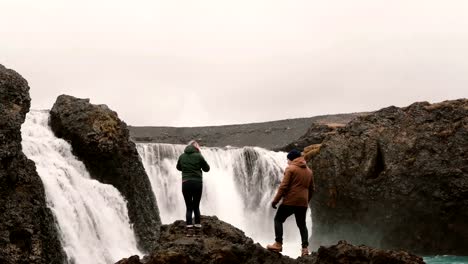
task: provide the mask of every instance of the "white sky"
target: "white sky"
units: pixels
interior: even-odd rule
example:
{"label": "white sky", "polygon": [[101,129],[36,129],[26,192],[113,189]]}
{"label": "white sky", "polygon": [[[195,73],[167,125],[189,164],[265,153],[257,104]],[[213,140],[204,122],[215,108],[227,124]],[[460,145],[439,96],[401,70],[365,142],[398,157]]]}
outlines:
{"label": "white sky", "polygon": [[92,103],[105,103],[117,112],[130,125],[183,126],[231,124],[312,116],[322,114],[376,110],[389,105],[405,106],[415,101],[437,101],[468,97],[468,0],[320,0],[286,0],[282,1],[268,0],[147,0],[120,1],[116,0],[0,0],[0,64],[16,70],[28,80],[31,87],[32,107],[38,109],[51,108],[58,94],[67,94],[91,99]]}

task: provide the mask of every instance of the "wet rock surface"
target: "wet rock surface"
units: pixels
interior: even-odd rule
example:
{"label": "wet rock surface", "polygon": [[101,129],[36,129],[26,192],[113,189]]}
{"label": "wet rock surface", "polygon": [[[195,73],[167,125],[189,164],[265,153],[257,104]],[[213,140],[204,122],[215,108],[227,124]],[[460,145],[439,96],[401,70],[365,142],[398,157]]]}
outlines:
{"label": "wet rock surface", "polygon": [[129,138],[129,132],[125,123],[119,119],[117,113],[111,110],[105,105],[96,105],[90,104],[88,99],[81,99],[61,94],[58,98],[50,112],[50,125],[56,136],[64,139],[70,142],[74,153],[85,165],[92,177],[103,183],[110,184],[117,188],[126,200],[130,220],[133,224],[139,245],[143,250],[149,251],[154,247],[158,238],[161,223],[155,197],[134,143]]}
{"label": "wet rock surface", "polygon": [[369,247],[365,245],[355,246],[345,241],[339,241],[336,245],[325,247],[320,247],[316,255],[315,263],[326,264],[340,264],[357,263],[388,264],[395,263],[393,264],[402,263],[424,263],[423,259],[420,257],[405,251],[399,251],[383,250]]}
{"label": "wet rock surface", "polygon": [[30,107],[29,87],[27,81],[14,71],[0,65],[0,263],[12,264],[25,263],[39,264],[46,263],[58,264],[63,263],[65,256],[60,243],[52,212],[47,208],[44,188],[33,161],[29,160],[22,152],[21,139],[21,126]]}
{"label": "wet rock surface", "polygon": [[311,160],[310,165],[314,171],[317,190],[311,203],[313,222],[313,237],[311,241],[314,245],[332,244],[342,239],[358,244],[365,244],[377,247],[393,249],[403,248],[419,254],[447,254],[468,255],[468,100],[461,99],[434,104],[424,103],[416,103],[404,108],[388,107],[369,115],[355,119],[337,133],[326,138],[320,147],[319,153]]}
{"label": "wet rock surface", "polygon": [[329,247],[321,247],[317,252],[305,257],[294,259],[267,250],[248,237],[240,230],[214,217],[202,216],[202,228],[196,237],[186,237],[186,230],[184,221],[177,221],[170,225],[164,225],[161,230],[161,236],[157,247],[148,255],[140,259],[137,255],[126,259],[119,260],[118,264],[158,264],[181,263],[199,264],[244,263],[250,264],[259,263],[279,264],[308,263],[312,264],[327,263],[424,263],[420,257],[401,251],[384,251],[363,246],[357,247],[343,241],[336,245]]}

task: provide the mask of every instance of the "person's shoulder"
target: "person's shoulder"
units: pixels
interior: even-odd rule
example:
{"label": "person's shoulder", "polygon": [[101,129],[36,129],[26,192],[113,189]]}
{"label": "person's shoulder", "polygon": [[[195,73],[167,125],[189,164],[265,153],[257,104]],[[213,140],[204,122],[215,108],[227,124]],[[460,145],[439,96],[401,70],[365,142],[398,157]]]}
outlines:
{"label": "person's shoulder", "polygon": [[295,166],[292,165],[288,165],[285,170],[285,173],[291,173],[295,171]]}
{"label": "person's shoulder", "polygon": [[191,153],[191,155],[192,157],[203,158],[203,155],[199,152],[195,152]]}

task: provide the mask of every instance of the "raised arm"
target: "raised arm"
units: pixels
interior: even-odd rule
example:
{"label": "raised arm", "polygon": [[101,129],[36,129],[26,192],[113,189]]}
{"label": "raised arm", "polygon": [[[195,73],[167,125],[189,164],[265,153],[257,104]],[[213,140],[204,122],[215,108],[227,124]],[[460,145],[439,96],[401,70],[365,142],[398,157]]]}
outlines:
{"label": "raised arm", "polygon": [[209,164],[206,161],[202,155],[200,153],[201,159],[201,167],[204,172],[209,172],[210,168]]}

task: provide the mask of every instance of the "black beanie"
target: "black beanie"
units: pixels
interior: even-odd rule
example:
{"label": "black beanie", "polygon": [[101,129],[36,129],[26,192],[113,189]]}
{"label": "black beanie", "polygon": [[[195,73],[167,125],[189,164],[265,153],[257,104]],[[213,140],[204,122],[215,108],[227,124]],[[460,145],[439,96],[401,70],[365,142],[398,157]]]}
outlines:
{"label": "black beanie", "polygon": [[291,161],[292,161],[297,158],[300,157],[301,157],[301,152],[296,149],[294,149],[290,151],[287,155],[287,159]]}

